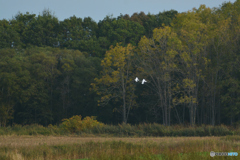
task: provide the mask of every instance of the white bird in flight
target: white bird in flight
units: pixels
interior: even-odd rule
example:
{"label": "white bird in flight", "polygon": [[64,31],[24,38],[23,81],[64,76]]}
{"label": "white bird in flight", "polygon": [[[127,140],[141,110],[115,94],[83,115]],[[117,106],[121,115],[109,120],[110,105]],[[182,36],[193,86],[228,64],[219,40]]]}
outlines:
{"label": "white bird in flight", "polygon": [[[136,77],[135,80],[137,82],[139,82],[140,81],[138,77]],[[144,78],[142,81],[142,85],[143,84],[146,82],[147,82]]]}
{"label": "white bird in flight", "polygon": [[142,85],[143,84],[146,82],[147,82],[144,78],[142,81]]}
{"label": "white bird in flight", "polygon": [[139,80],[137,76],[135,80],[137,83]]}

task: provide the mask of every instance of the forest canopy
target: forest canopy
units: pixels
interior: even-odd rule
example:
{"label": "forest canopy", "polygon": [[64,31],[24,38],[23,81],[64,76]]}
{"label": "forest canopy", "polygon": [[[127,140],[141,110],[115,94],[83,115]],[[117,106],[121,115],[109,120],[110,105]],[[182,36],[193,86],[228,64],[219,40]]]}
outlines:
{"label": "forest canopy", "polygon": [[[15,124],[30,124],[35,123],[45,125],[61,123],[62,119],[71,117],[75,115],[90,116],[96,116],[98,121],[109,124],[128,123],[134,124],[145,123],[158,123],[166,125],[181,124],[201,125],[206,124],[214,125],[225,124],[232,125],[240,122],[240,0],[236,0],[234,3],[228,2],[217,8],[208,8],[204,4],[187,12],[179,13],[174,10],[160,12],[155,15],[142,12],[131,15],[121,15],[116,18],[108,16],[97,23],[90,17],[80,18],[73,16],[62,21],[52,14],[50,10],[45,10],[39,15],[27,13],[19,13],[10,20],[0,20],[0,126]],[[136,77],[147,80],[145,84],[133,81]]]}

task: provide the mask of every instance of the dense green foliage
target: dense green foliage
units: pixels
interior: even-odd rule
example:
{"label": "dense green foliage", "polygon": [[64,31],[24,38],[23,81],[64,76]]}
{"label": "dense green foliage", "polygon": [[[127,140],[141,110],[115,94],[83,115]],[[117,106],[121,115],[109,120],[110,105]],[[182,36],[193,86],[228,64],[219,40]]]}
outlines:
{"label": "dense green foliage", "polygon": [[[108,124],[129,123],[133,124],[144,123],[160,123],[166,126],[173,124],[184,124],[189,123],[193,126],[205,124],[216,125],[224,124],[237,125],[240,121],[240,33],[240,0],[233,3],[224,3],[218,8],[210,9],[203,5],[191,11],[180,13],[172,10],[156,14],[134,13],[131,17],[127,15],[121,15],[116,18],[107,16],[96,24],[90,17],[80,18],[74,16],[61,22],[48,10],[44,10],[41,15],[19,13],[11,20],[0,20],[0,126],[11,125],[15,123],[22,125],[36,123],[46,126],[50,124],[60,124],[62,119],[71,117],[75,115],[90,116],[97,116],[97,120]],[[145,78],[148,82],[143,85],[134,81],[136,76],[141,79]]]}

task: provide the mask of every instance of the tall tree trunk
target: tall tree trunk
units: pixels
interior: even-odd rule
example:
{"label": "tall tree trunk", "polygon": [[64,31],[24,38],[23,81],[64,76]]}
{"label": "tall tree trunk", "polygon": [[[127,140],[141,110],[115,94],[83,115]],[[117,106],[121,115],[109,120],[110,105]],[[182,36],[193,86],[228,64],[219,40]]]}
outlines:
{"label": "tall tree trunk", "polygon": [[220,126],[221,122],[221,118],[220,120],[221,114],[221,110],[220,112],[221,108],[221,106],[220,97],[218,100],[218,123]]}
{"label": "tall tree trunk", "polygon": [[126,93],[124,80],[124,76],[122,75],[121,79],[122,77],[122,89],[123,95],[122,93],[123,105],[123,114],[122,112],[123,116],[123,123],[127,124],[125,123],[127,123],[126,114]]}
{"label": "tall tree trunk", "polygon": [[168,114],[167,110],[168,106],[167,105],[167,95],[166,91],[167,93],[166,88],[166,83],[165,81],[164,94],[164,105],[165,111],[164,109],[165,115],[165,126],[169,125],[168,124],[168,117],[167,112]]}

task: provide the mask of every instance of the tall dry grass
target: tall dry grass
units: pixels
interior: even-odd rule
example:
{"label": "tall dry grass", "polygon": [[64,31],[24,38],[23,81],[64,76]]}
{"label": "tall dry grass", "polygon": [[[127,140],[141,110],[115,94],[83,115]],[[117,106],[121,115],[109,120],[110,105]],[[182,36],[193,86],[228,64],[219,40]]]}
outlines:
{"label": "tall dry grass", "polygon": [[[240,140],[240,128],[232,128],[224,125],[216,126],[212,126],[204,125],[196,127],[170,126],[165,126],[153,123],[155,124],[147,124],[131,125],[127,124],[94,126],[83,130],[74,130],[74,132],[63,129],[61,125],[57,126],[49,125],[47,128],[37,124],[24,126],[18,125],[14,125],[11,127],[0,127],[0,160],[30,160],[72,159],[156,159],[210,159],[209,153],[212,151],[227,152],[232,151],[239,152]],[[214,157],[214,159],[226,159],[223,157]],[[235,157],[226,157],[229,159],[238,159]]]}
{"label": "tall dry grass", "polygon": [[[136,138],[118,138],[110,137],[112,138],[100,137],[74,137],[62,136],[56,137],[50,136],[0,136],[0,160],[30,160],[34,159],[39,160],[79,159],[114,159],[112,160],[121,159],[177,159],[181,160],[190,159],[213,159],[210,156],[210,151],[227,152],[231,151],[238,152],[240,151],[240,136],[208,137],[166,137],[156,138],[152,137]],[[240,157],[214,157],[214,159],[237,159]]]}

